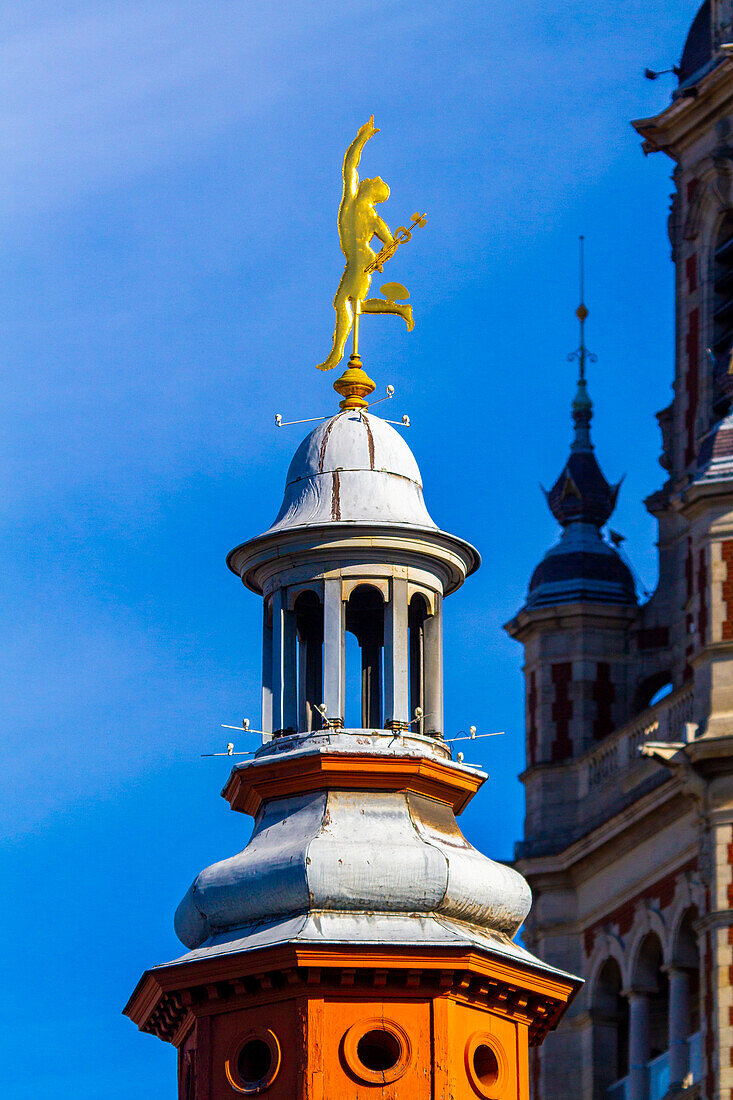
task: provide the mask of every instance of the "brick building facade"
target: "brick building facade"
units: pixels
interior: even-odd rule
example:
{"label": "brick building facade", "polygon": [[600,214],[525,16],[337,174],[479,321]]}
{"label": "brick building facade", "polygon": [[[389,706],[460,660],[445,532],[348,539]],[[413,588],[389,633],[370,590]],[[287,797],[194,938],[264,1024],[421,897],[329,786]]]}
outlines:
{"label": "brick building facade", "polygon": [[616,489],[607,483],[596,461],[590,437],[591,408],[581,363],[581,382],[573,407],[575,435],[569,460],[547,499],[564,532],[533,574],[526,604],[506,628],[525,648],[527,753],[525,836],[517,851],[517,865],[532,885],[535,901],[525,935],[529,947],[550,962],[586,976],[586,985],[558,1031],[537,1054],[533,1064],[533,1093],[538,1099],[657,1100],[662,1097],[733,1098],[733,344],[733,6],[730,0],[706,0],[693,22],[677,73],[679,83],[668,106],[658,116],[634,122],[648,153],[666,153],[674,163],[675,191],[668,225],[676,274],[676,357],[673,402],[658,414],[666,482],[645,503],[658,524],[659,583],[651,599],[640,604],[623,556],[603,532],[615,504]]}

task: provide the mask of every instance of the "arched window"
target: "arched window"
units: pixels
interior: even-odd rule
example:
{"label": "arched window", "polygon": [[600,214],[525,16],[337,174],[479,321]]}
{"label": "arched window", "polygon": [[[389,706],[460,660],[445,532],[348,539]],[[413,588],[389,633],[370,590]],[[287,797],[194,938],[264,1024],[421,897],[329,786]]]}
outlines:
{"label": "arched window", "polygon": [[685,914],[679,926],[675,939],[669,975],[672,1007],[670,1014],[670,1083],[679,1087],[692,1085],[702,1079],[702,1051],[700,1027],[700,963],[697,934],[695,928],[698,917],[698,910],[692,906]]}
{"label": "arched window", "polygon": [[409,681],[411,730],[423,735],[425,727],[425,717],[414,722],[416,707],[425,712],[425,623],[428,616],[428,605],[424,596],[418,593],[410,600],[408,611],[409,651]]}
{"label": "arched window", "polygon": [[382,725],[384,617],[384,603],[381,593],[369,585],[359,585],[351,594],[346,607],[345,629],[356,637],[361,652],[361,728],[379,729]]}
{"label": "arched window", "polygon": [[317,594],[311,591],[306,591],[299,594],[294,604],[298,645],[297,653],[298,713],[298,730],[306,732],[322,728],[322,717],[317,708],[322,703],[323,687],[323,645],[324,629],[323,606]]}
{"label": "arched window", "polygon": [[713,288],[713,329],[712,344],[714,377],[713,382],[713,410],[717,417],[727,414],[733,392],[733,377],[729,372],[733,347],[733,215],[727,213],[720,227],[715,245],[712,274]]}
{"label": "arched window", "polygon": [[[619,966],[615,959],[609,959],[603,966],[596,982],[591,1010],[593,1033],[593,1045],[594,1097],[604,1098],[615,1095],[610,1086],[626,1078],[629,1070],[629,1007],[627,999],[622,994],[622,978]],[[623,1091],[615,1090],[619,1097],[624,1095]]]}
{"label": "arched window", "polygon": [[644,938],[638,950],[632,976],[631,986],[635,1000],[636,1015],[632,1015],[632,1027],[635,1031],[631,1044],[635,1044],[637,1067],[645,1066],[649,1098],[660,1098],[666,1094],[669,1084],[669,986],[668,973],[663,967],[663,952],[659,937],[651,931]]}
{"label": "arched window", "polygon": [[637,714],[660,701],[674,690],[671,674],[670,670],[663,670],[648,677],[637,686],[634,696],[633,712]]}

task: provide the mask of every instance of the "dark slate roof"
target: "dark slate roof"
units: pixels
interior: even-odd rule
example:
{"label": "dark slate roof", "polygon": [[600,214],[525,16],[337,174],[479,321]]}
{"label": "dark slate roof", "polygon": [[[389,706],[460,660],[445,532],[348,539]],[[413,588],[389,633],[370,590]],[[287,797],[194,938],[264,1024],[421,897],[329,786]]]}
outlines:
{"label": "dark slate roof", "polygon": [[698,12],[691,26],[685,45],[679,67],[679,80],[681,84],[688,80],[712,60],[713,54],[711,19],[711,5],[710,0],[705,0]]}
{"label": "dark slate roof", "polygon": [[592,405],[583,373],[571,408],[575,429],[569,457],[559,477],[547,495],[549,507],[564,530],[559,543],[548,551],[532,575],[526,607],[533,608],[579,602],[592,602],[636,606],[636,592],[631,572],[614,547],[603,540],[600,530],[610,517],[615,507],[619,486],[611,486],[605,478],[594,455],[590,432]]}
{"label": "dark slate roof", "polygon": [[630,571],[615,549],[604,542],[597,528],[591,524],[573,523],[566,529],[559,543],[550,549],[533,573],[530,583],[527,607],[532,608],[578,602],[613,603],[634,606],[636,602],[635,585]]}
{"label": "dark slate roof", "polygon": [[606,480],[592,451],[572,451],[562,472],[547,495],[548,504],[554,516],[563,527],[574,521],[589,522],[600,528],[610,517],[615,507],[619,486],[611,486]]}

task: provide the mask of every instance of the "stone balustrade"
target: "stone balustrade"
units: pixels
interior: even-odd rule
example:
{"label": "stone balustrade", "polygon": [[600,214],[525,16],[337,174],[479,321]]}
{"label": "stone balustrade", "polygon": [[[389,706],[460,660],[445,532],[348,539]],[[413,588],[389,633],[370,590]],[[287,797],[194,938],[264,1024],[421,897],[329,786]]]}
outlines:
{"label": "stone balustrade", "polygon": [[[688,740],[687,726],[692,721],[693,691],[687,684],[646,710],[574,759],[557,764],[548,764],[529,772],[525,779],[527,790],[527,828],[532,838],[516,845],[515,858],[543,856],[562,849],[614,814],[620,812],[646,789],[650,790],[668,778],[668,772],[640,754],[641,746],[650,741],[672,742]],[[550,799],[555,810],[554,819],[550,824],[545,813],[541,828],[537,808],[545,804]]]}
{"label": "stone balustrade", "polygon": [[640,761],[639,754],[641,746],[649,741],[673,742],[686,740],[686,724],[692,720],[693,691],[691,687],[684,687],[666,697],[655,706],[648,709],[631,722],[621,727],[599,744],[577,759],[579,793],[581,797],[602,793],[604,787],[612,784],[620,771]]}

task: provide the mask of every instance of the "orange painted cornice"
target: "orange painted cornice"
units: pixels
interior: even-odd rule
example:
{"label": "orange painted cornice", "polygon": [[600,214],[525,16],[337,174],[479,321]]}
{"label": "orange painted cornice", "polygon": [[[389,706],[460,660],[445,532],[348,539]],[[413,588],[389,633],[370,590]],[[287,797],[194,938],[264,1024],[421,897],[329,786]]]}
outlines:
{"label": "orange painted cornice", "polygon": [[472,949],[386,948],[368,945],[353,946],[288,945],[167,965],[145,972],[123,1012],[140,1027],[172,1042],[174,1033],[185,1035],[192,1014],[205,1015],[233,1008],[233,998],[264,1003],[295,995],[298,985],[304,993],[322,994],[323,988],[333,986],[343,994],[345,985],[360,999],[370,1000],[370,986],[380,974],[379,990],[389,984],[391,993],[407,998],[446,995],[476,1003],[483,1002],[495,1012],[528,1024],[532,1044],[541,1043],[548,1031],[554,1028],[582,984],[579,980]]}
{"label": "orange painted cornice", "polygon": [[232,809],[255,816],[266,801],[312,791],[345,790],[401,791],[420,794],[450,805],[455,813],[459,815],[484,782],[484,775],[427,757],[379,756],[372,754],[317,753],[312,755],[285,756],[245,765],[233,770],[222,793]]}

